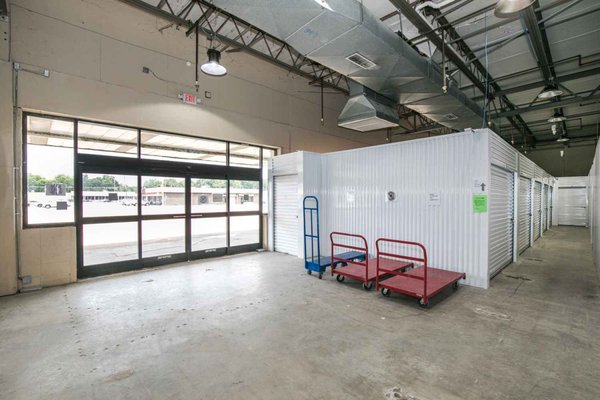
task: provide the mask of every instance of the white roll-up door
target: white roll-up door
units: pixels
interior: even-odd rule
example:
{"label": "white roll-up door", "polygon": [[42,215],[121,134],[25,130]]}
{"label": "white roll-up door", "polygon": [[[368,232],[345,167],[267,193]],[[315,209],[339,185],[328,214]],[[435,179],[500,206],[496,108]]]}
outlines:
{"label": "white roll-up door", "polygon": [[299,256],[298,243],[298,234],[299,222],[298,209],[299,205],[298,192],[298,175],[285,175],[283,176],[275,176],[273,180],[273,197],[274,201],[273,206],[274,218],[273,222],[274,226],[274,247],[275,251]]}
{"label": "white roll-up door", "polygon": [[543,185],[543,209],[542,228],[544,233],[547,230],[548,226],[548,218],[549,206],[548,193],[549,193],[547,185]]}
{"label": "white roll-up door", "polygon": [[534,186],[533,217],[533,231],[534,229],[533,235],[534,241],[540,237],[541,215],[542,211],[541,207],[542,185],[540,182],[535,182]]}
{"label": "white roll-up door", "polygon": [[491,174],[490,205],[490,236],[489,269],[490,277],[496,275],[503,268],[512,262],[513,254],[513,221],[514,199],[513,173],[492,165]]}
{"label": "white roll-up door", "polygon": [[520,176],[519,181],[518,217],[518,248],[519,254],[521,253],[530,246],[531,218],[531,179]]}
{"label": "white roll-up door", "polygon": [[587,212],[587,187],[559,187],[558,210],[558,221],[559,225],[587,226],[588,213]]}

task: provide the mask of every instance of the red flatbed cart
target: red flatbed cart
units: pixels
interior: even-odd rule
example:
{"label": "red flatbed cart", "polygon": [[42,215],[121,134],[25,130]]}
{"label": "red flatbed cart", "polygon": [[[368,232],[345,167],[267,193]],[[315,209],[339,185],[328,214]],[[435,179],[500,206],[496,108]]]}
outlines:
{"label": "red flatbed cart", "polygon": [[[465,273],[449,271],[436,268],[428,267],[427,252],[424,246],[420,243],[391,239],[380,238],[376,241],[377,255],[377,269],[376,288],[385,296],[389,296],[391,291],[402,293],[419,299],[419,304],[423,307],[427,307],[429,303],[429,299],[439,293],[447,287],[452,285],[454,289],[458,289],[458,280],[467,278]],[[418,257],[395,253],[382,251],[382,247],[386,242],[390,248],[392,244],[412,246],[420,248],[422,252],[422,258]],[[404,270],[400,271],[387,268],[390,259],[413,261],[422,264],[409,270]],[[384,280],[378,278],[385,274],[390,274],[394,276]]]}
{"label": "red flatbed cart", "polygon": [[[381,260],[382,267],[386,267],[379,272],[374,264],[378,263],[376,258],[369,259],[368,245],[366,239],[360,235],[337,232],[330,233],[331,247],[331,254],[335,254],[336,248],[350,249],[365,254],[364,260],[354,260],[342,259],[332,255],[331,268],[332,276],[335,275],[338,282],[343,282],[346,277],[362,282],[364,290],[370,290],[373,286],[374,281],[379,277],[388,274],[386,271],[403,271],[413,266],[412,263],[405,262],[387,258]],[[353,245],[341,243],[339,240],[345,238],[361,243],[361,245]]]}

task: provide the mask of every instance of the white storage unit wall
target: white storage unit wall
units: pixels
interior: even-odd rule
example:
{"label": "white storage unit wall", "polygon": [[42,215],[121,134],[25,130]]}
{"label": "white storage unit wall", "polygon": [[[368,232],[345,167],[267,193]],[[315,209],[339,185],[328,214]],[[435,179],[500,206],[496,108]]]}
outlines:
{"label": "white storage unit wall", "polygon": [[588,185],[589,179],[586,175],[582,177],[562,177],[558,178],[558,195],[559,199],[558,206],[558,225],[583,226],[587,226],[588,222]]}
{"label": "white storage unit wall", "polygon": [[589,225],[591,229],[591,236],[596,266],[599,273],[600,273],[600,192],[599,194],[600,186],[600,146],[597,146],[594,160],[588,177],[590,210],[589,215]]}
{"label": "white storage unit wall", "polygon": [[[328,234],[333,231],[361,234],[367,239],[371,253],[375,254],[375,240],[381,237],[409,240],[423,243],[428,251],[430,265],[439,268],[467,273],[466,284],[487,288],[491,276],[515,259],[517,244],[516,215],[518,208],[515,194],[519,188],[519,153],[491,131],[484,129],[436,137],[310,156],[320,157],[320,187],[312,186],[310,190],[319,197],[321,208],[321,250],[324,255],[330,253]],[[487,212],[474,207],[474,196],[487,196]],[[308,194],[307,180],[298,179],[303,188],[298,197],[299,205],[303,195]],[[302,237],[302,224],[300,220],[296,237]],[[395,200],[388,200],[388,192],[394,192]],[[296,254],[303,255],[302,240]],[[315,159],[310,159],[311,167],[319,164]],[[306,156],[295,156],[307,162]],[[275,161],[272,168],[278,168]]]}

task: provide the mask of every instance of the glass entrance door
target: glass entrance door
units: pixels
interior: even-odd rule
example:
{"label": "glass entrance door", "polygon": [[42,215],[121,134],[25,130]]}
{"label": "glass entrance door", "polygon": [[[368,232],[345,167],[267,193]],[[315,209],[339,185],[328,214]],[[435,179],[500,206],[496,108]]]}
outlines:
{"label": "glass entrance door", "polygon": [[261,248],[261,227],[260,208],[262,195],[259,180],[234,180],[187,174],[161,174],[157,175],[141,174],[133,170],[116,173],[111,169],[81,167],[79,178],[81,185],[79,199],[81,217],[78,224],[81,276],[94,276],[169,263],[243,252]]}

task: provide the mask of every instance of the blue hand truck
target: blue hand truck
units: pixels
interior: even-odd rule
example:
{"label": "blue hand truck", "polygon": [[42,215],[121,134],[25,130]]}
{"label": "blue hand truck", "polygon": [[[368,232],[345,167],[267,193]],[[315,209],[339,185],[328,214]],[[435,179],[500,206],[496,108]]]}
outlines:
{"label": "blue hand truck", "polygon": [[[331,263],[331,256],[321,256],[320,241],[319,204],[317,196],[305,196],[303,200],[304,224],[304,252],[305,268],[310,276],[313,272],[318,273],[319,279],[322,279],[323,274]],[[354,260],[359,261],[364,261],[368,255],[358,251],[350,251],[335,255],[335,267],[339,264],[346,265],[343,260],[350,261]]]}

